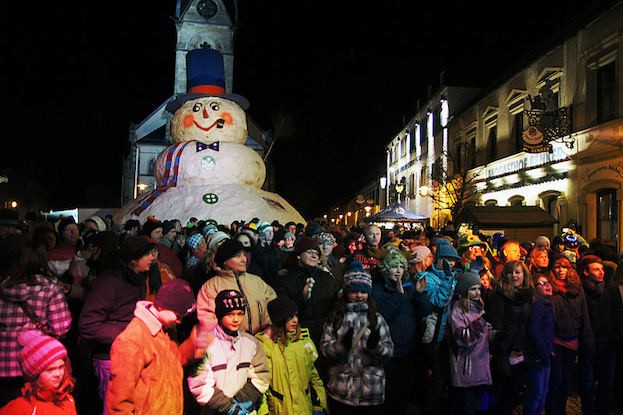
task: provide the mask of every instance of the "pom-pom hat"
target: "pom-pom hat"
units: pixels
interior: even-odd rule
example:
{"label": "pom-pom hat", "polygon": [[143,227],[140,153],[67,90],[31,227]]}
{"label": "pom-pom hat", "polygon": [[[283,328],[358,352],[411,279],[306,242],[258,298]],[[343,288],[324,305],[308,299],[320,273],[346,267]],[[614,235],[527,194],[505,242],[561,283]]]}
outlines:
{"label": "pom-pom hat", "polygon": [[215,314],[219,322],[225,315],[235,310],[246,310],[246,301],[243,295],[237,290],[233,290],[225,289],[218,293],[215,299]]}
{"label": "pom-pom hat", "polygon": [[190,313],[194,309],[195,301],[195,296],[188,282],[180,278],[176,278],[164,284],[158,291],[154,300],[154,305],[160,308],[172,311],[182,317]]}
{"label": "pom-pom hat", "polygon": [[237,94],[226,94],[225,81],[224,61],[223,56],[219,51],[209,48],[202,48],[189,51],[186,56],[187,93],[178,95],[175,99],[169,102],[165,107],[168,112],[173,113],[188,101],[204,97],[214,96],[218,97],[222,97],[236,103],[245,111],[249,106],[249,101],[244,97]]}
{"label": "pom-pom hat", "polygon": [[297,313],[298,308],[295,302],[288,296],[284,294],[280,294],[279,296],[269,302],[267,306],[267,310],[273,325],[280,326],[285,324],[287,319]]}
{"label": "pom-pom hat", "polygon": [[27,380],[34,380],[50,365],[59,359],[63,359],[67,357],[67,351],[61,342],[52,337],[44,335],[39,330],[32,330],[23,332],[18,335],[18,344],[22,347],[19,353],[19,358],[24,376]]}
{"label": "pom-pom hat", "polygon": [[345,292],[359,291],[367,293],[371,293],[372,281],[370,273],[363,269],[363,265],[358,261],[352,261],[343,276],[343,291]]}

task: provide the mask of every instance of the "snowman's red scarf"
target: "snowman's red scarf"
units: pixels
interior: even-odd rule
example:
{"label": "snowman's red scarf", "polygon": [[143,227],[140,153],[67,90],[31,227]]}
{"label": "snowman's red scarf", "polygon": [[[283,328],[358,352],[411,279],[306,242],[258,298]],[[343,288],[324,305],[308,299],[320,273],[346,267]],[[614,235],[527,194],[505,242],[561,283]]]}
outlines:
{"label": "snowman's red scarf", "polygon": [[165,164],[165,171],[163,181],[163,186],[175,187],[177,184],[178,175],[179,171],[179,163],[181,155],[184,149],[188,144],[190,142],[180,142],[182,143],[177,143],[169,147]]}
{"label": "snowman's red scarf", "polygon": [[167,154],[165,165],[165,169],[163,181],[163,185],[154,190],[132,213],[137,216],[150,206],[155,199],[172,187],[176,187],[178,178],[180,157],[184,149],[188,144],[190,142],[180,142],[182,143],[177,143],[169,147]]}

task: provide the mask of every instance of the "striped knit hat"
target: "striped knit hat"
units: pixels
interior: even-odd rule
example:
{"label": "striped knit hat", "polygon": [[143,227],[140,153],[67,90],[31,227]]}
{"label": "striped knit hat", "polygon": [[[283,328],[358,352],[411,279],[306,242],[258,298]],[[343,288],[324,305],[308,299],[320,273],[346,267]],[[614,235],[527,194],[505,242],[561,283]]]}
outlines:
{"label": "striped knit hat", "polygon": [[67,355],[67,351],[61,342],[54,338],[44,335],[40,331],[34,330],[29,330],[21,333],[18,337],[18,343],[22,348],[19,353],[19,357],[24,376],[28,380],[34,380],[50,365],[59,359],[64,359]]}
{"label": "striped knit hat", "polygon": [[370,293],[372,286],[372,281],[370,273],[363,269],[363,265],[357,261],[352,261],[343,276],[343,292],[359,291],[367,293]]}

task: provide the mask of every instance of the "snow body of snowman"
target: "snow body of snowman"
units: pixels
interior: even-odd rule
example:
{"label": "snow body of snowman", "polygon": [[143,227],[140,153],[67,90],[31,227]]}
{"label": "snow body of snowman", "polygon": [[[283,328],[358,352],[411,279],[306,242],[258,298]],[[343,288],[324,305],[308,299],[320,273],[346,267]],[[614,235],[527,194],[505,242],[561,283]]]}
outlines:
{"label": "snow body of snowman", "polygon": [[216,50],[207,48],[191,50],[187,56],[188,93],[180,95],[166,106],[173,115],[170,129],[173,143],[159,154],[155,163],[154,174],[158,187],[121,208],[115,216],[116,223],[123,223],[131,218],[138,218],[142,223],[150,214],[159,219],[179,219],[184,223],[191,217],[214,220],[226,225],[235,220],[249,220],[255,217],[268,221],[305,223],[304,219],[290,204],[277,194],[261,190],[266,174],[264,161],[254,150],[244,145],[247,135],[246,109],[248,105],[246,98],[235,94],[225,94],[224,65],[222,55]]}

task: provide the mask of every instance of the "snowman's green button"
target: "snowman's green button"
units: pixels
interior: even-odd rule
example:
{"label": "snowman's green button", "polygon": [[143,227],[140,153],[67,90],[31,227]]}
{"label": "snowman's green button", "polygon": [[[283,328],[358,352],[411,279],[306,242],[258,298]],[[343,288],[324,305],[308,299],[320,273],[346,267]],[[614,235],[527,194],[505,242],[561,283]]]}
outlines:
{"label": "snowman's green button", "polygon": [[203,201],[206,203],[210,204],[214,204],[218,202],[218,196],[214,193],[208,193],[204,195],[203,196]]}

